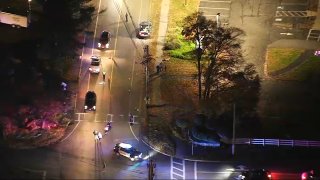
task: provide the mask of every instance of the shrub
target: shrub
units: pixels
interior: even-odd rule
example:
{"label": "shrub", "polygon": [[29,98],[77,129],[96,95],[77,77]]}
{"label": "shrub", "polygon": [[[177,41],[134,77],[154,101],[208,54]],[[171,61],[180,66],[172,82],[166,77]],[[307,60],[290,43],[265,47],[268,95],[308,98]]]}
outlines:
{"label": "shrub", "polygon": [[163,50],[172,50],[179,49],[181,46],[177,40],[172,40],[174,39],[167,41],[164,45]]}

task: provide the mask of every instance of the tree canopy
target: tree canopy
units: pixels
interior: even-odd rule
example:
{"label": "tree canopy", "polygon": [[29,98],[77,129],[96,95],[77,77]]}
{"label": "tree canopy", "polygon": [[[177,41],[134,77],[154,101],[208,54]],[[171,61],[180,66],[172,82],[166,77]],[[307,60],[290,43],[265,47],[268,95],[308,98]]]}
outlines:
{"label": "tree canopy", "polygon": [[182,34],[188,40],[195,42],[199,40],[199,36],[202,40],[202,48],[201,69],[198,63],[198,74],[204,82],[199,81],[201,88],[199,94],[202,94],[201,100],[212,105],[215,100],[215,107],[220,106],[220,107],[227,106],[233,103],[238,103],[243,105],[242,107],[248,111],[251,111],[255,107],[258,100],[260,85],[260,80],[253,64],[246,63],[242,53],[242,39],[245,35],[244,31],[236,27],[222,26],[218,27],[216,22],[209,20],[200,12],[195,12],[184,19]]}

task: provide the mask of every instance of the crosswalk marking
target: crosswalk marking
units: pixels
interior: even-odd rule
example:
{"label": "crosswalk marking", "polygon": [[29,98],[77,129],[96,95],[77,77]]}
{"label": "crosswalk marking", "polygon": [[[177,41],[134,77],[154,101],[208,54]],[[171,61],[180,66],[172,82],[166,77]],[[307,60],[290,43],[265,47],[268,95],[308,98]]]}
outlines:
{"label": "crosswalk marking", "polygon": [[[185,160],[183,159],[177,159],[173,157],[169,158],[171,159],[171,174],[170,172],[171,179],[185,179]],[[179,167],[180,166],[182,167]]]}
{"label": "crosswalk marking", "polygon": [[113,122],[113,114],[107,114],[106,121],[106,122],[111,121],[109,122]]}
{"label": "crosswalk marking", "polygon": [[[75,121],[78,122],[85,121],[90,122],[94,122],[99,123],[106,122],[110,121],[113,122],[114,117],[117,116],[121,118],[122,120],[124,116],[125,117],[126,116],[122,114],[116,115],[112,114],[108,114],[106,115],[104,120],[98,120],[97,118],[97,114],[94,114],[94,119],[93,121],[88,119],[86,119],[86,114],[88,113],[76,113],[76,116]],[[138,124],[138,121],[137,123],[139,116],[137,115],[133,115],[133,120],[134,124]],[[128,118],[129,120],[129,116],[128,114]]]}

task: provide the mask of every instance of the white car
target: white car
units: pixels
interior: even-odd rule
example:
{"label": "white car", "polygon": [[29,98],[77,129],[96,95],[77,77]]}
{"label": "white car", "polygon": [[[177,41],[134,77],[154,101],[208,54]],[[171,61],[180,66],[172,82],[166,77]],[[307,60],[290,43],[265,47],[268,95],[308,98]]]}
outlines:
{"label": "white car", "polygon": [[100,69],[101,59],[99,56],[91,56],[91,63],[89,69],[90,73],[94,73],[96,74],[100,73]]}
{"label": "white car", "polygon": [[142,158],[142,153],[134,148],[129,144],[125,143],[117,143],[114,148],[114,151],[118,156],[121,155],[130,159],[131,161],[135,161],[143,159]]}
{"label": "white car", "polygon": [[149,21],[143,21],[145,22],[141,22],[139,25],[139,30],[138,35],[137,33],[138,38],[149,38],[151,34],[152,26],[151,22]]}

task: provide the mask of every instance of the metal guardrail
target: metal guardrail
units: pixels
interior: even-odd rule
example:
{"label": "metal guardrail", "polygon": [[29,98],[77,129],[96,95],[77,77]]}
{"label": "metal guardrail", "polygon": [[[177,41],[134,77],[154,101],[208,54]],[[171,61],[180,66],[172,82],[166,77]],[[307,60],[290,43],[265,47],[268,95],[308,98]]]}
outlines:
{"label": "metal guardrail", "polygon": [[[316,147],[320,148],[320,141],[316,141],[300,140],[296,140],[278,139],[264,139],[240,138],[236,138],[235,140],[235,144],[241,144],[256,145],[260,145],[264,146],[268,145],[273,146],[283,146],[300,147]],[[231,142],[232,144],[232,141]]]}

